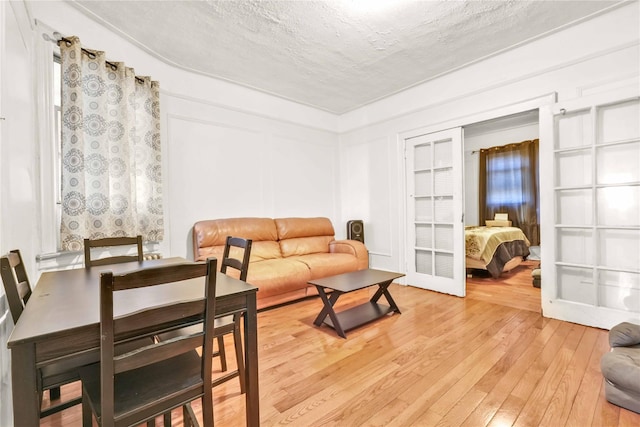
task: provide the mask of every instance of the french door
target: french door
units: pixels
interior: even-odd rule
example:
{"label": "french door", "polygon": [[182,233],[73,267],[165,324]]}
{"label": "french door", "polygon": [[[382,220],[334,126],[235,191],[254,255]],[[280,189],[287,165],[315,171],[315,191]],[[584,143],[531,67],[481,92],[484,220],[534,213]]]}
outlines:
{"label": "french door", "polygon": [[414,286],[459,296],[465,296],[463,208],[462,127],[428,134],[409,135],[404,138],[406,182],[407,242],[407,282]]}
{"label": "french door", "polygon": [[541,163],[547,170],[541,170],[541,240],[545,242],[542,254],[542,307],[544,316],[607,329],[621,321],[640,321],[640,103],[638,89],[627,88],[553,105],[541,110],[541,141],[545,138],[549,143],[541,146]]}

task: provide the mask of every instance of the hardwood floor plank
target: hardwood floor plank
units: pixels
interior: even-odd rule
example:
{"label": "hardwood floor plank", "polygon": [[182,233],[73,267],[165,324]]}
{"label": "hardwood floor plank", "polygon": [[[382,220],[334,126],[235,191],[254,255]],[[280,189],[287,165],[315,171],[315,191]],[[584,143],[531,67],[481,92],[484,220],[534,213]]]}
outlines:
{"label": "hardwood floor plank", "polygon": [[562,345],[572,329],[572,325],[567,323],[561,323],[556,330],[554,334],[548,341],[539,355],[531,366],[526,372],[514,389],[511,394],[525,401],[527,400],[534,391],[536,386],[551,364],[562,347]]}
{"label": "hardwood floor plank", "polygon": [[532,286],[532,278],[531,273],[533,269],[538,267],[540,262],[527,260],[510,272],[503,273],[499,279],[495,279],[486,272],[481,272],[475,271],[472,277],[466,279],[467,289],[467,298],[475,299],[495,304],[500,304],[524,310],[533,311],[539,313],[541,312],[540,289]]}
{"label": "hardwood floor plank", "polygon": [[504,401],[487,426],[490,427],[497,427],[512,426],[526,402],[527,401],[512,394],[510,394]]}
{"label": "hardwood floor plank", "polygon": [[[480,390],[474,387],[501,359],[511,346],[515,345],[521,337],[521,331],[517,327],[521,322],[522,319],[514,316],[509,324],[502,328],[511,333],[506,336],[501,336],[500,331],[493,336],[486,340],[485,344],[468,357],[468,363],[469,370],[465,374],[456,384],[451,387],[434,403],[430,409],[446,417],[447,418],[448,413],[457,402],[464,398],[466,393],[471,393],[475,396],[480,396],[485,397],[487,393]],[[463,363],[457,366],[464,366]]]}
{"label": "hardwood floor plank", "polygon": [[618,426],[640,426],[640,415],[631,411],[625,410],[620,410],[619,415]]}
{"label": "hardwood floor plank", "polygon": [[571,410],[574,405],[574,401],[580,385],[581,379],[584,378],[588,363],[600,331],[593,329],[585,329],[583,336],[576,350],[549,403],[539,425],[553,427],[559,424],[565,425]]}
{"label": "hardwood floor plank", "polygon": [[372,416],[366,420],[365,425],[373,427],[386,427],[390,425],[397,416],[397,414],[402,413],[407,409],[408,405],[407,403],[399,399],[394,399],[378,410],[374,412]]}
{"label": "hardwood floor plank", "polygon": [[[447,427],[460,426],[469,415],[486,397],[486,393],[476,389],[471,389],[461,398],[456,400],[454,406],[448,409],[446,415],[438,422],[437,427]],[[438,412],[436,409],[434,412]]]}
{"label": "hardwood floor plank", "polygon": [[[604,382],[602,381],[597,383],[599,392],[598,397],[593,414],[592,421],[589,425],[596,427],[614,427],[625,424],[620,424],[620,416],[621,408],[618,407],[607,402],[605,397]],[[570,418],[568,421],[568,425],[575,426],[579,425],[575,418]],[[640,425],[638,422],[634,424],[627,424],[630,425]]]}
{"label": "hardwood floor plank", "polygon": [[[464,423],[466,426],[486,425],[487,416],[490,414],[497,414],[498,418],[503,418],[507,416],[506,414],[513,414],[514,410],[510,407],[506,412],[498,414],[501,405],[506,402],[514,389],[520,382],[539,357],[548,342],[562,322],[556,321],[550,321],[542,328],[534,327],[529,330],[527,334],[536,334],[531,336],[531,340],[526,348],[522,350],[516,345],[511,350],[513,354],[506,356],[516,361],[502,374],[489,393],[487,397]],[[509,404],[513,406],[513,403],[523,401],[520,399],[511,399]],[[484,382],[480,381],[477,386],[484,386]],[[514,415],[518,415],[520,408]]]}
{"label": "hardwood floor plank", "polygon": [[[609,349],[606,331],[546,318],[540,315],[539,290],[532,287],[529,267],[509,273],[502,282],[484,278],[473,278],[466,298],[453,297],[408,286],[392,285],[390,291],[402,311],[348,332],[347,339],[339,338],[330,327],[315,327],[312,322],[323,305],[317,297],[258,313],[258,323],[261,425],[322,426],[439,426],[498,427],[525,425],[623,427],[640,425],[640,415],[607,403],[604,393],[600,359]],[[244,400],[237,381],[230,381],[214,389],[214,416],[218,427],[244,427]],[[44,427],[74,426],[82,424],[79,406],[41,420]],[[342,296],[338,310],[366,301],[373,294],[369,289]],[[63,396],[80,391],[77,384],[63,388]],[[172,413],[173,425],[182,425],[181,410]],[[233,340],[226,340],[227,354],[233,354]],[[194,412],[201,417],[201,404],[193,403]],[[219,364],[214,362],[214,374],[218,375]],[[231,370],[235,361],[233,357],[229,359]],[[163,426],[159,418],[155,425]]]}
{"label": "hardwood floor plank", "polygon": [[550,363],[547,365],[543,375],[538,382],[532,394],[528,397],[527,402],[514,424],[514,427],[521,427],[539,424],[568,366],[571,361],[585,329],[579,325],[572,325],[571,330],[557,353]]}
{"label": "hardwood floor plank", "polygon": [[[538,329],[535,325],[539,325],[537,313],[529,313],[529,320],[520,326],[527,329],[520,331],[520,336],[518,342],[509,348],[500,360],[472,388],[487,393],[486,397],[462,424],[469,427],[486,426],[508,396],[517,382],[531,365],[543,347],[545,342],[541,336],[542,329]],[[525,352],[530,354],[526,357]],[[555,325],[551,323],[550,328]]]}
{"label": "hardwood floor plank", "polygon": [[523,353],[529,348],[540,333],[541,329],[538,329],[536,325],[539,319],[537,314],[530,312],[520,312],[527,316],[518,327],[518,332],[519,336],[516,342],[511,345],[502,357],[481,379],[473,388],[489,393],[493,390],[496,385],[512,367],[518,360]]}

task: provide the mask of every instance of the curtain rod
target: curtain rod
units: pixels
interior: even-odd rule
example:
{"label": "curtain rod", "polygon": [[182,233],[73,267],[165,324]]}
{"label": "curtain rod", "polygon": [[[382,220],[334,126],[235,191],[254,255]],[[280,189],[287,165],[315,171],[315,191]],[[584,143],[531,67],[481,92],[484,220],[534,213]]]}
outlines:
{"label": "curtain rod", "polygon": [[[60,39],[51,39],[48,35],[44,34],[42,35],[47,37],[44,38],[49,40],[55,43],[59,46],[61,42],[65,42],[68,46],[72,43],[71,40],[63,36],[56,32],[53,32],[54,37],[60,36]],[[81,48],[81,51],[92,59],[95,59],[96,55],[94,51],[85,48]],[[105,59],[105,63],[110,66],[112,70],[118,70],[118,65]],[[136,81],[142,84],[146,81],[144,79],[134,75]]]}
{"label": "curtain rod", "polygon": [[[496,146],[483,149],[485,150],[496,150],[507,147],[514,146],[529,142],[533,142],[539,139],[537,137],[536,139],[530,140],[525,140],[520,142],[514,143],[510,143],[500,146]],[[471,154],[475,154],[480,152],[482,149],[480,150],[475,150],[471,151]]]}

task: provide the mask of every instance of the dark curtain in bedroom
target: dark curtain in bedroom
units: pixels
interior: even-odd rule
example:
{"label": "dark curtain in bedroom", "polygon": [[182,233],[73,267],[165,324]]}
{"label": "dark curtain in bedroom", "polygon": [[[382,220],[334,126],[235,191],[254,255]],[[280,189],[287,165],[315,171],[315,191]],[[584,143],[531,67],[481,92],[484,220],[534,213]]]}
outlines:
{"label": "dark curtain in bedroom", "polygon": [[532,245],[536,246],[540,244],[539,218],[539,198],[538,155],[539,140],[535,139],[507,145],[480,150],[479,201],[480,199],[479,214],[480,224],[485,224],[485,220],[494,218],[495,213],[507,213],[514,226],[520,228],[527,237]]}

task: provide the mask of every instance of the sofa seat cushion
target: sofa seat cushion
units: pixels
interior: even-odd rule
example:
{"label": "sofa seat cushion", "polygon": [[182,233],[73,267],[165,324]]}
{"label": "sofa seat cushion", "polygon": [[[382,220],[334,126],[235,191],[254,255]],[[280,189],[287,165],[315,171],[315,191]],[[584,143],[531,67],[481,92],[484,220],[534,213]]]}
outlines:
{"label": "sofa seat cushion", "polygon": [[605,392],[608,401],[624,408],[640,413],[640,349],[629,347],[615,347],[609,352],[602,356],[601,363],[601,367],[602,373],[606,381]]}
{"label": "sofa seat cushion", "polygon": [[331,254],[327,253],[321,254],[313,254],[294,257],[288,259],[296,260],[306,265],[310,270],[311,275],[310,280],[327,277],[348,272],[356,271],[358,268],[358,262],[356,258],[347,254],[335,253]]}
{"label": "sofa seat cushion", "polygon": [[259,299],[299,289],[304,289],[311,278],[309,268],[305,264],[295,260],[283,258],[279,259],[259,261],[250,264],[247,275],[247,282],[259,288],[257,295]]}

